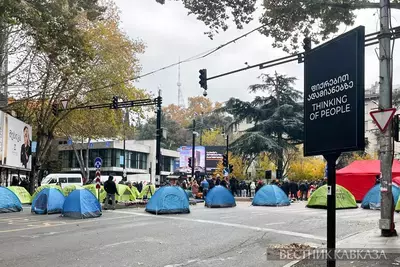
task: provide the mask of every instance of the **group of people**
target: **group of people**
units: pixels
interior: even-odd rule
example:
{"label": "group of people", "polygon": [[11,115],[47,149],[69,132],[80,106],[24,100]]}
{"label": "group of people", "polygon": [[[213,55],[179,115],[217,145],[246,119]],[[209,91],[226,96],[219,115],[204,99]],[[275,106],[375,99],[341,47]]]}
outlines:
{"label": "group of people", "polygon": [[296,200],[304,200],[306,201],[311,194],[318,188],[326,184],[327,183],[327,179],[322,179],[316,182],[312,181],[313,182],[309,182],[306,180],[300,181],[298,182],[294,181],[290,181],[286,178],[285,178],[282,183],[278,181],[273,182],[282,189],[289,198]]}
{"label": "group of people", "polygon": [[20,179],[17,177],[13,177],[11,182],[11,186],[19,186],[25,188],[29,193],[29,181],[26,179]]}

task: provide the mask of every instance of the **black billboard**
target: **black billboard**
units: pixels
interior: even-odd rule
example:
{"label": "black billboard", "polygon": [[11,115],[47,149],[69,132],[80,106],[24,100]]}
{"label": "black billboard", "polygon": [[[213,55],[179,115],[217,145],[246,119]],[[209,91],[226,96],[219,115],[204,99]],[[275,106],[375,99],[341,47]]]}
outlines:
{"label": "black billboard", "polygon": [[214,169],[216,169],[218,162],[222,160],[223,156],[226,152],[226,147],[224,146],[207,146],[205,147],[206,153],[206,171],[211,171]]}
{"label": "black billboard", "polygon": [[304,156],[329,154],[339,152],[363,150],[365,146],[364,131],[364,71],[365,31],[364,27],[360,26],[308,52],[305,57],[304,120]]}

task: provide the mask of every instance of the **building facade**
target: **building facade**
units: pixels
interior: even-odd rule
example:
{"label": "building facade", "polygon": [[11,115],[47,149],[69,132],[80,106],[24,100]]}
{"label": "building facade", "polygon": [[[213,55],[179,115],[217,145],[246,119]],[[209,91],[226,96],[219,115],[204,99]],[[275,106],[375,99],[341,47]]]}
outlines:
{"label": "building facade", "polygon": [[[174,172],[174,161],[179,158],[179,152],[171,150],[161,149],[161,180],[156,180],[155,176],[156,164],[156,140],[125,140],[125,163],[124,160],[124,141],[94,141],[89,144],[89,159],[90,175],[89,180],[93,180],[95,175],[94,160],[99,156],[103,161],[101,169],[102,175],[108,175],[112,174],[118,176],[124,176],[124,163],[127,177],[135,176],[138,180],[149,181],[158,185],[168,175]],[[62,168],[62,172],[80,173],[80,168],[79,163],[75,154],[74,145],[78,153],[83,153],[83,159],[86,155],[87,143],[71,145],[68,141],[60,141],[58,147],[58,155]]]}

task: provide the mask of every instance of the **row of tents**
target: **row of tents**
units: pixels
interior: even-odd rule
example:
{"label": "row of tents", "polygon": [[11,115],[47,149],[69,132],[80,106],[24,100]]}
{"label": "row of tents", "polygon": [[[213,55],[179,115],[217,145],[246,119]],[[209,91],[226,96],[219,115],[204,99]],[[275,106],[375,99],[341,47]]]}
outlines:
{"label": "row of tents", "polygon": [[[57,185],[49,184],[51,185],[44,185],[37,188],[32,196],[29,193],[24,187],[14,186],[6,187],[16,194],[22,204],[31,204],[36,195],[44,189],[49,188],[54,188],[59,190],[64,196],[68,196],[72,191],[79,189],[87,189],[91,192],[98,198],[100,202],[104,202],[106,198],[106,193],[103,186],[101,187],[100,192],[100,200],[98,196],[98,191],[95,184],[91,184],[83,186],[73,185],[69,185],[62,188]],[[121,202],[134,201],[137,199],[150,198],[155,192],[155,185],[146,185],[140,193],[136,187],[131,187],[131,188],[126,185],[120,184],[116,184],[119,195],[116,195],[116,201]]]}
{"label": "row of tents", "polygon": [[[33,199],[31,207],[31,212],[37,214],[50,214],[61,213],[64,217],[81,218],[79,219],[98,217],[102,215],[101,206],[95,195],[86,189],[80,189],[72,191],[66,198],[59,188],[44,188],[39,192],[37,193]],[[16,194],[8,188],[0,187],[0,213],[18,212],[23,210],[22,203]]]}

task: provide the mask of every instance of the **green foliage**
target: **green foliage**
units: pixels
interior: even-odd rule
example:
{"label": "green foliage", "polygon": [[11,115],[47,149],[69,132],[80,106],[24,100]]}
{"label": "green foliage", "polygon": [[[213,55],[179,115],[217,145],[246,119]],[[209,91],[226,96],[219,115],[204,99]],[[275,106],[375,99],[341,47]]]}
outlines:
{"label": "green foliage", "polygon": [[283,168],[284,152],[302,142],[303,130],[303,116],[302,107],[298,102],[301,97],[301,93],[292,87],[295,78],[282,75],[276,73],[272,76],[268,75],[260,75],[263,83],[253,85],[249,88],[251,92],[263,91],[267,92],[267,96],[258,96],[251,102],[245,102],[239,99],[231,98],[219,112],[227,112],[233,115],[234,119],[232,124],[241,122],[249,119],[254,125],[235,141],[231,145],[232,149],[235,153],[246,157],[258,155],[262,152],[268,152],[270,156],[275,162],[278,168]]}
{"label": "green foliage", "polygon": [[[274,46],[282,48],[286,51],[293,50],[298,50],[305,36],[310,36],[316,44],[321,40],[325,40],[330,36],[338,32],[340,25],[353,26],[356,17],[355,11],[363,9],[379,9],[379,1],[365,0],[264,0],[262,7],[263,13],[259,20],[264,27],[259,31],[264,35],[273,37],[275,41]],[[253,20],[258,1],[254,0],[221,0],[217,1],[203,0],[188,1],[182,0],[185,7],[189,10],[189,14],[194,14],[198,20],[202,21],[211,29],[207,34],[211,37],[221,31],[226,31],[228,28],[228,21],[233,21],[238,29],[242,29],[244,24],[247,24]],[[398,0],[391,1],[391,8],[399,9],[400,5]]]}

